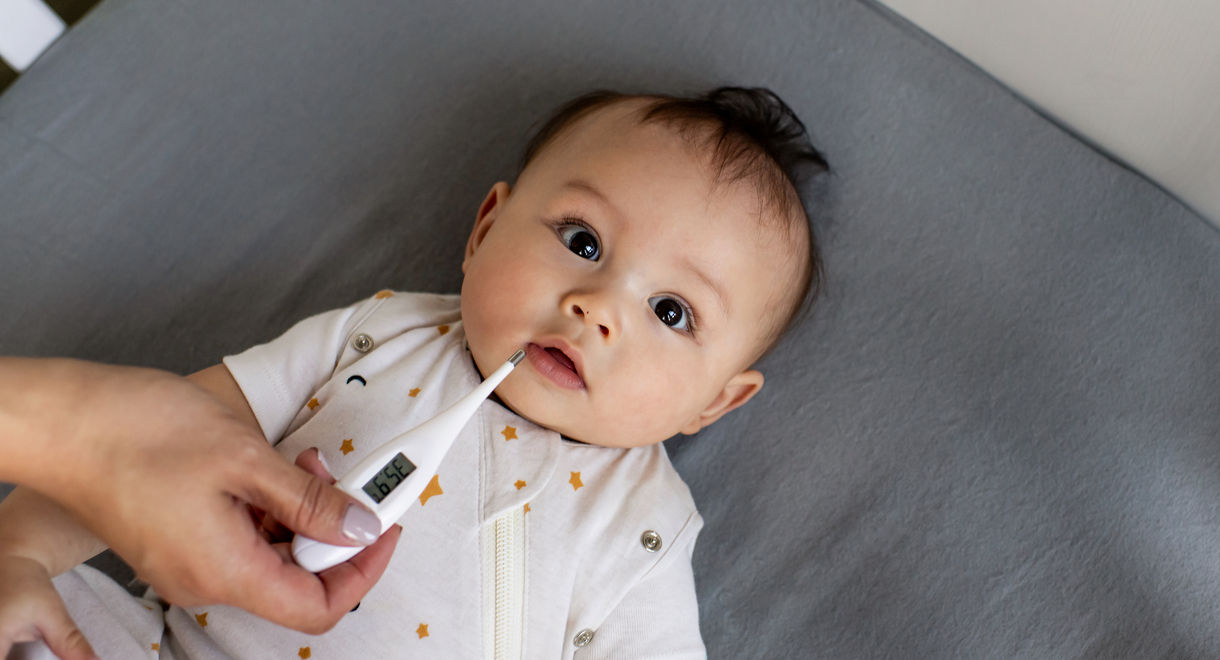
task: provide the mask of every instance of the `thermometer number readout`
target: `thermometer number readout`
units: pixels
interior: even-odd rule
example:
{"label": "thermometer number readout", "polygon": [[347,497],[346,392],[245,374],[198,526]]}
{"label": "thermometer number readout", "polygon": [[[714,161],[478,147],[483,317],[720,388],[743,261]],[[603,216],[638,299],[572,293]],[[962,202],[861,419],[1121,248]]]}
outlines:
{"label": "thermometer number readout", "polygon": [[362,486],[362,490],[376,503],[380,503],[386,497],[414,471],[416,466],[400,452],[395,455],[391,460],[368,481]]}

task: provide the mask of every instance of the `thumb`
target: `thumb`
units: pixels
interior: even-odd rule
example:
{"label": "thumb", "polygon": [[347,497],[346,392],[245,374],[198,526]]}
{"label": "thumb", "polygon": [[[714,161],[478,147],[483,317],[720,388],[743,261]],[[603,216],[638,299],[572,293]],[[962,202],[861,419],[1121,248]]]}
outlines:
{"label": "thumb", "polygon": [[273,451],[268,448],[266,465],[243,472],[244,483],[234,490],[249,503],[265,511],[293,531],[325,543],[353,546],[368,545],[376,541],[381,531],[380,521],[373,513],[325,480],[285,461]]}

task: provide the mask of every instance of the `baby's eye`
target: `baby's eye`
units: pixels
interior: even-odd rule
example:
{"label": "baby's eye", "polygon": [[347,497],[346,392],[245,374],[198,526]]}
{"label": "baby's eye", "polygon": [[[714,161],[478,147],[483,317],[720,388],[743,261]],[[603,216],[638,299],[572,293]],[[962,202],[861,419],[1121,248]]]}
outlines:
{"label": "baby's eye", "polygon": [[600,255],[600,249],[596,235],[585,224],[565,223],[557,227],[557,231],[561,239],[571,252],[585,259],[596,261]]}
{"label": "baby's eye", "polygon": [[649,303],[659,320],[667,326],[685,332],[690,332],[692,328],[692,314],[687,306],[679,300],[669,296],[657,296],[649,299]]}

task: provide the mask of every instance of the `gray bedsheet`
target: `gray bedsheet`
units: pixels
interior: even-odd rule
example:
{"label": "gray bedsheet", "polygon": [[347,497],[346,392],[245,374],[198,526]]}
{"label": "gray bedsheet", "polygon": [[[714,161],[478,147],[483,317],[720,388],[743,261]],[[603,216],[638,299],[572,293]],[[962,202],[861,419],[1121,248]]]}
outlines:
{"label": "gray bedsheet", "polygon": [[812,318],[762,364],[769,385],[754,402],[698,436],[667,443],[708,521],[695,554],[704,635],[712,658],[1220,658],[1220,234],[1174,199],[1057,127],[948,50],[872,5],[848,1],[614,3],[521,1],[516,3],[106,0],[0,98],[0,353],[70,356],[188,371],[276,334],[304,315],[348,303],[381,288],[456,291],[462,245],[483,192],[511,170],[533,120],[563,98],[596,87],[689,91],[726,83],[772,86],[797,109],[834,167],[817,194],[830,286]]}

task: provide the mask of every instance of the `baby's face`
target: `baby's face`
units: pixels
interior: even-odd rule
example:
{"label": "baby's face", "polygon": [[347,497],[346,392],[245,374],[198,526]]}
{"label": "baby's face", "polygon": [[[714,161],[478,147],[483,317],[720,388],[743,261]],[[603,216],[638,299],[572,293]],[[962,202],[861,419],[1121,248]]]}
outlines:
{"label": "baby's face", "polygon": [[588,114],[542,150],[513,188],[497,183],[480,209],[463,264],[462,315],[469,346],[479,369],[487,375],[520,347],[528,357],[496,391],[506,405],[529,420],[590,444],[624,447],[657,443],[679,432],[692,433],[748,399],[762,386],[762,375],[747,369],[761,350],[765,331],[797,279],[799,243],[788,241],[779,230],[758,221],[759,201],[752,183],[715,183],[705,156],[663,124],[640,124],[633,113],[635,102],[626,102]]}

